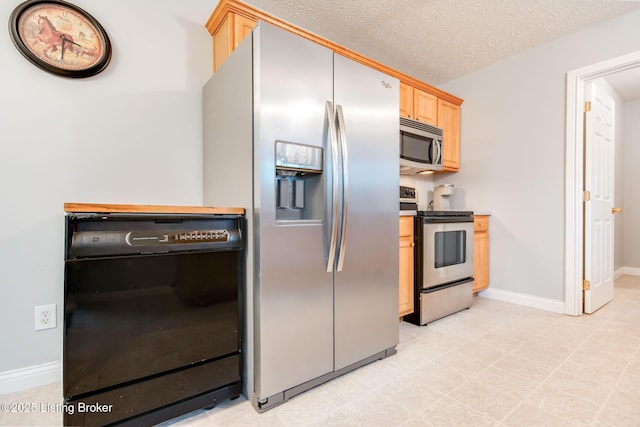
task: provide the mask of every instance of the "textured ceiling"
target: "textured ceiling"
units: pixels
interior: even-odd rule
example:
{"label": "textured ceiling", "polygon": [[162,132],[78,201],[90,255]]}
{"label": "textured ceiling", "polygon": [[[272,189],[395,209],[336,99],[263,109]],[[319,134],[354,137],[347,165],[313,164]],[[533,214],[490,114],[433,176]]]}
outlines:
{"label": "textured ceiling", "polygon": [[604,0],[245,0],[251,5],[420,80],[437,85],[473,71],[500,59],[597,23],[640,8],[640,1]]}

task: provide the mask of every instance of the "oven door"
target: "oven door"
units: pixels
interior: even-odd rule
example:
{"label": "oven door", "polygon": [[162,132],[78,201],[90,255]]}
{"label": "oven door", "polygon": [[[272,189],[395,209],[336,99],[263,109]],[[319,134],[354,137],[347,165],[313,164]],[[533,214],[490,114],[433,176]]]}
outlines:
{"label": "oven door", "polygon": [[455,282],[473,276],[473,248],[474,226],[473,222],[453,222],[441,223],[423,222],[423,231],[424,256],[423,263],[423,279],[422,288],[428,288],[434,286]]}

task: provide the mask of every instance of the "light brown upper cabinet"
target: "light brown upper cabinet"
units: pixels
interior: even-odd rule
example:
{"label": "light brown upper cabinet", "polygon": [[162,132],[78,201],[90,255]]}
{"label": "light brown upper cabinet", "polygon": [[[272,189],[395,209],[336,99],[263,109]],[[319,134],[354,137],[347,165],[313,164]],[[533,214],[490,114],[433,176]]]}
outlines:
{"label": "light brown upper cabinet", "polygon": [[437,126],[443,129],[443,170],[450,171],[458,171],[460,163],[460,106],[438,98],[437,102],[438,106],[437,109],[438,113]]}
{"label": "light brown upper cabinet", "polygon": [[438,115],[437,117],[438,98],[431,94],[401,82],[400,85],[400,115],[429,124],[437,127]]}
{"label": "light brown upper cabinet", "polygon": [[443,171],[450,172],[455,172],[459,170],[460,158],[460,104],[449,101],[405,83],[400,82],[400,115],[432,125],[443,129]]}
{"label": "light brown upper cabinet", "polygon": [[413,87],[402,82],[401,81],[399,86],[400,92],[400,115],[406,117],[414,119],[414,89]]}
{"label": "light brown upper cabinet", "polygon": [[239,44],[252,30],[256,26],[257,21],[242,15],[231,12],[226,15],[219,24],[213,34],[213,47],[214,73],[231,54]]}

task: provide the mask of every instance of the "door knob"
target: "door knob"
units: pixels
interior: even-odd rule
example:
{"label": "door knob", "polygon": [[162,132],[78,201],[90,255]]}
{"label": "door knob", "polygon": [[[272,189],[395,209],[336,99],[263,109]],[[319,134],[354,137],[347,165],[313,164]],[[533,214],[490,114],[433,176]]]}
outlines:
{"label": "door knob", "polygon": [[611,214],[622,213],[622,208],[614,208],[616,207],[612,208],[611,212],[613,213]]}

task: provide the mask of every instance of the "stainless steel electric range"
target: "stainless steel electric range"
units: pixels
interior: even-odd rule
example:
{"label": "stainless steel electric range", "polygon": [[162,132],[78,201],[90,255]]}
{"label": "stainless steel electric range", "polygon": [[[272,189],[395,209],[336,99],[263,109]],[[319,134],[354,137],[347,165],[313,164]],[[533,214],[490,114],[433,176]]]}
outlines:
{"label": "stainless steel electric range", "polygon": [[[405,316],[405,320],[418,325],[422,325],[470,307],[473,300],[473,249],[474,227],[472,211],[416,211],[414,222],[415,243],[414,260],[414,313]],[[405,187],[404,194],[413,193]]]}

